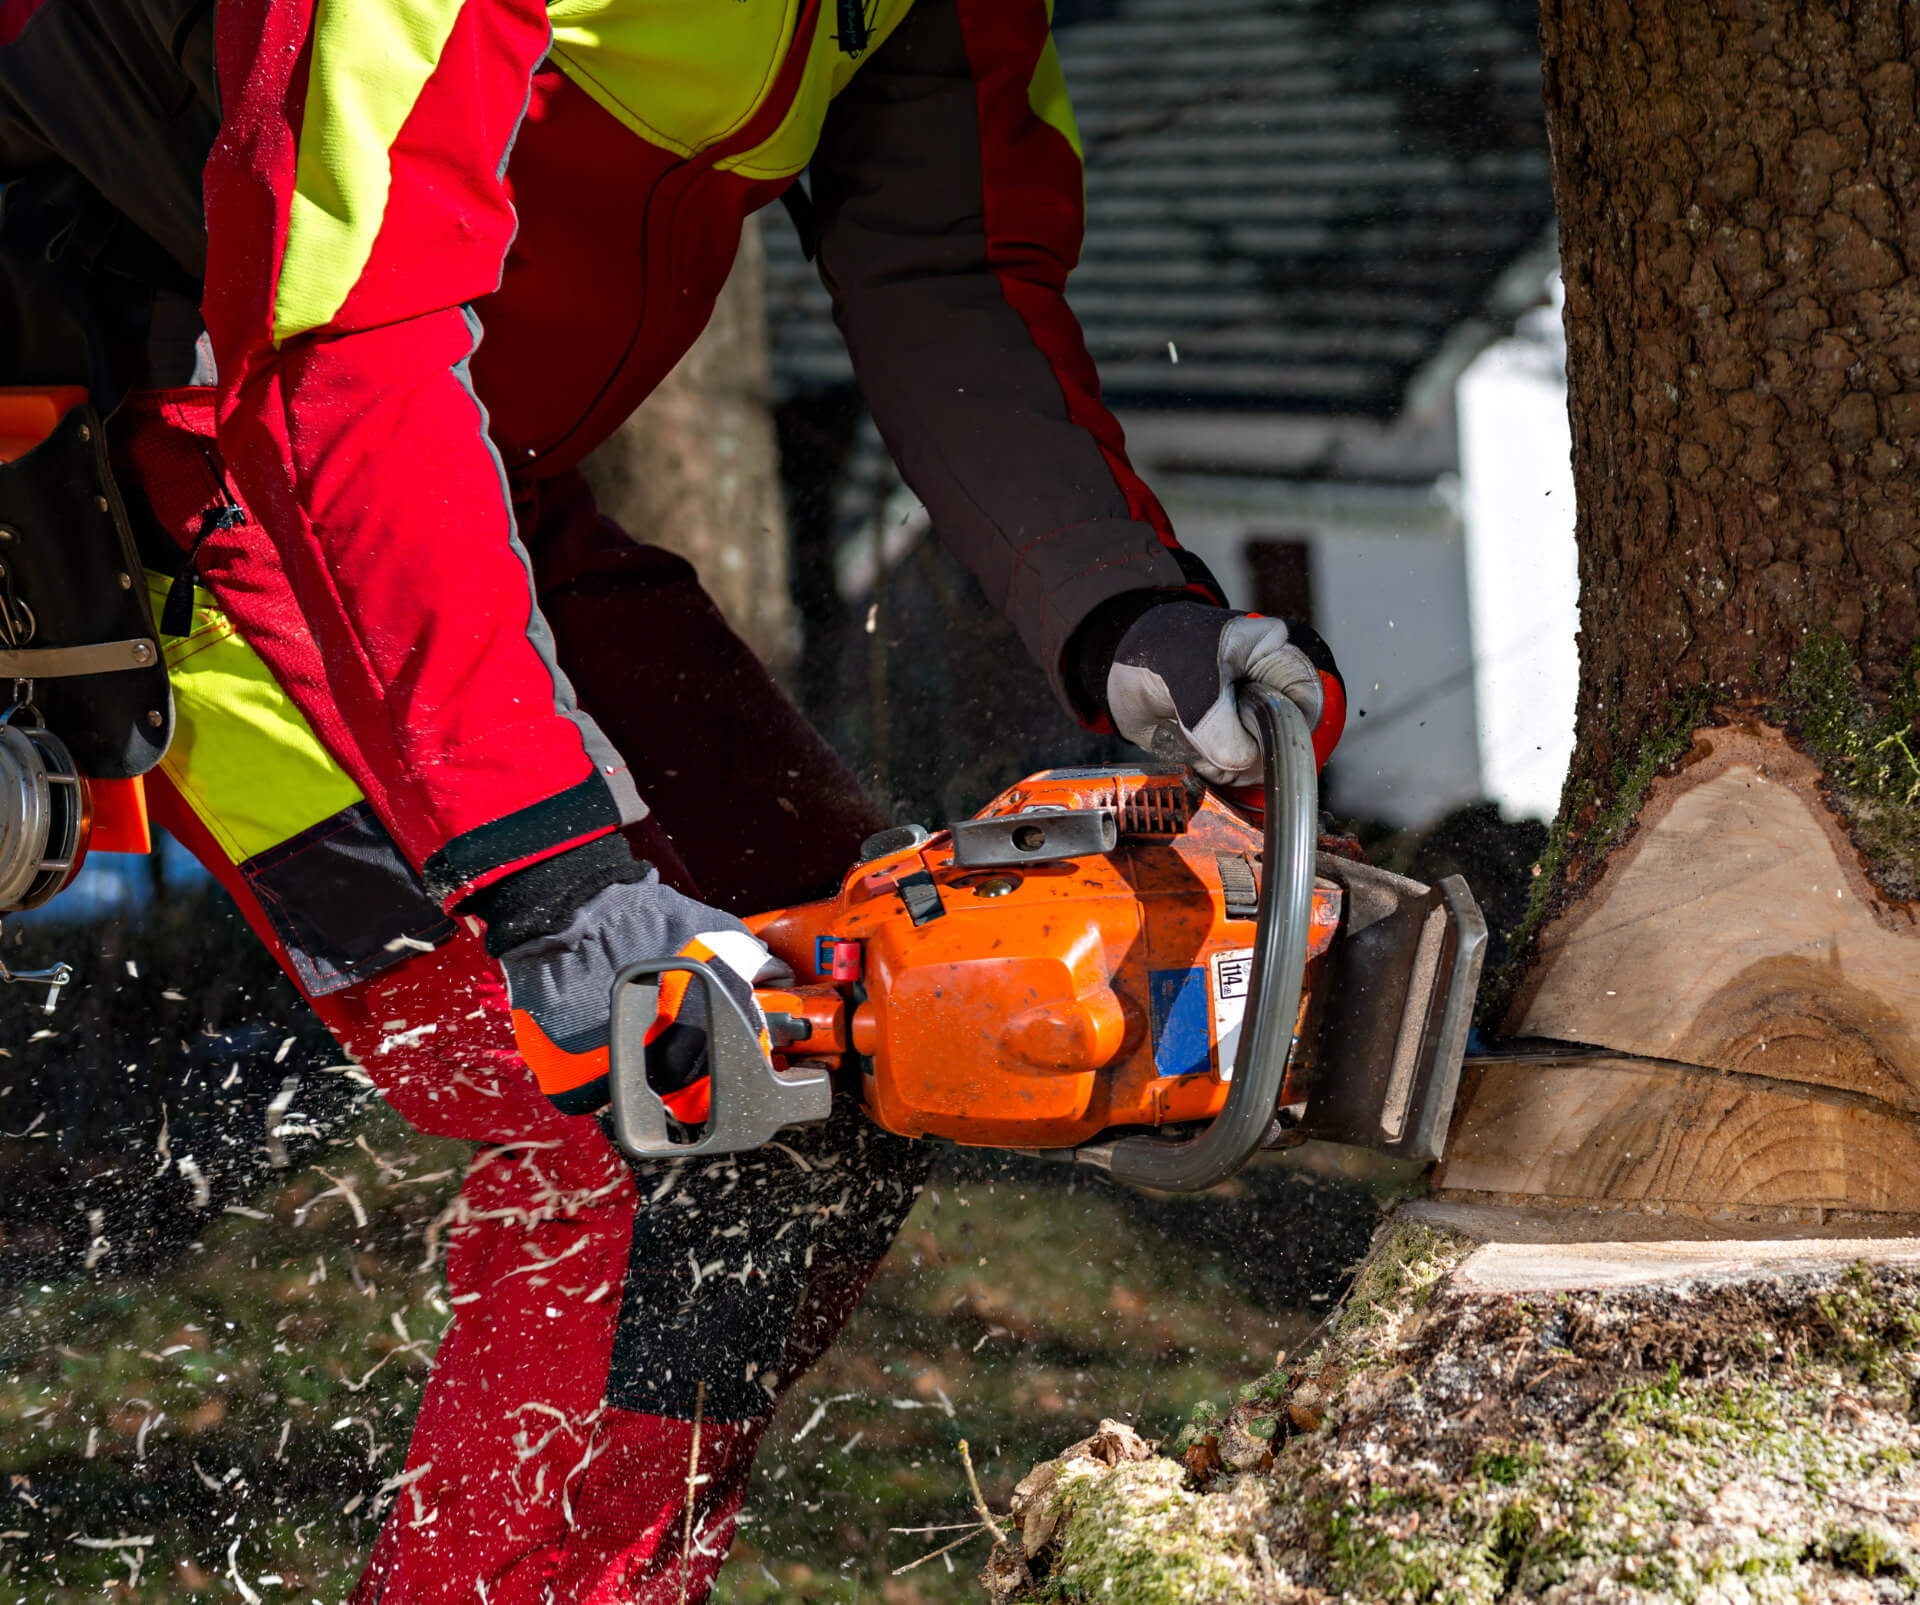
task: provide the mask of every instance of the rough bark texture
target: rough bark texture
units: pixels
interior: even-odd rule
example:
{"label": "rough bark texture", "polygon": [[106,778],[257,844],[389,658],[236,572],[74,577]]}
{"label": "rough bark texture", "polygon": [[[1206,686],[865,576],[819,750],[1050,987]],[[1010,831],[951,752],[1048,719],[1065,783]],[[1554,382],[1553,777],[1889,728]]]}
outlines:
{"label": "rough bark texture", "polygon": [[787,531],[780,493],[778,453],[768,404],[769,368],[764,300],[764,252],[757,220],[749,219],[735,264],[707,329],[659,388],[583,466],[604,511],[638,540],[666,547],[688,558],[734,629],[779,673],[791,668],[797,650],[797,632],[788,585]]}
{"label": "rough bark texture", "polygon": [[1914,1599],[1920,1567],[1920,1438],[1911,1403],[1920,1374],[1920,1241],[1486,1244],[1406,1218],[1389,1225],[1322,1339],[1217,1409],[1205,1408],[1157,1457],[1115,1422],[1026,1477],[1013,1497],[1013,1531],[995,1551],[985,1579],[995,1605],[1041,1600],[1138,1605],[1399,1605],[1582,1605],[1586,1602],[1869,1602]]}
{"label": "rough bark texture", "polygon": [[[1915,589],[1920,512],[1908,459],[1920,446],[1920,257],[1920,124],[1910,52],[1920,51],[1920,6],[1889,0],[1543,0],[1544,89],[1560,211],[1582,595],[1582,671],[1575,756],[1533,914],[1542,915],[1501,1000],[1508,1034],[1603,1047],[1665,1066],[1518,1067],[1469,1078],[1456,1131],[1478,1119],[1482,1162],[1447,1165],[1442,1184],[1567,1202],[1912,1212],[1920,1198],[1902,1185],[1861,1192],[1858,1158],[1878,1148],[1859,1120],[1904,1122],[1920,1069],[1920,982],[1914,981],[1920,801]],[[1741,1072],[1744,1102],[1675,1126],[1658,1145],[1626,1111],[1650,1076],[1676,1110],[1733,1096],[1693,1072]],[[1762,1131],[1802,1131],[1816,1102],[1834,1141],[1783,1146]],[[1818,935],[1836,912],[1871,935],[1848,951]],[[1843,1060],[1864,1103],[1841,1112],[1830,1095]]]}
{"label": "rough bark texture", "polygon": [[1862,669],[1870,695],[1884,697],[1915,641],[1920,522],[1914,466],[1920,447],[1920,133],[1912,57],[1920,50],[1920,6],[1887,0],[1544,0],[1544,89],[1560,215],[1582,588],[1582,688],[1568,822],[1575,861],[1650,738],[1668,729],[1696,686],[1709,704],[1779,696],[1794,656],[1812,632],[1836,631]]}

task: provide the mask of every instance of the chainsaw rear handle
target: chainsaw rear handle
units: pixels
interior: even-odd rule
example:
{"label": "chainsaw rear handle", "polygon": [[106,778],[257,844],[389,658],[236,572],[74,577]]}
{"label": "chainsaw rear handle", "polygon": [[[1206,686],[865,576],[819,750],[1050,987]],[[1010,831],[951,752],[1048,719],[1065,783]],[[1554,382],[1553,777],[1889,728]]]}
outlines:
{"label": "chainsaw rear handle", "polygon": [[[832,1092],[827,1070],[803,1065],[782,1073],[772,1067],[744,1010],[704,962],[688,957],[672,957],[629,964],[615,979],[612,995],[610,1091],[616,1138],[627,1154],[642,1158],[690,1158],[758,1149],[786,1127],[825,1120],[830,1113]],[[673,1141],[666,1105],[646,1079],[646,1038],[659,1013],[660,976],[683,971],[705,990],[711,1109],[702,1134],[694,1141]]]}
{"label": "chainsaw rear handle", "polygon": [[1122,1182],[1168,1192],[1196,1192],[1233,1177],[1265,1138],[1277,1107],[1291,1050],[1303,989],[1311,920],[1318,818],[1317,764],[1312,742],[1301,710],[1282,693],[1257,685],[1241,691],[1240,708],[1253,716],[1263,752],[1264,844],[1252,975],[1230,1090],[1221,1111],[1202,1133],[1185,1141],[1140,1135],[1080,1150],[1076,1157],[1105,1169]]}

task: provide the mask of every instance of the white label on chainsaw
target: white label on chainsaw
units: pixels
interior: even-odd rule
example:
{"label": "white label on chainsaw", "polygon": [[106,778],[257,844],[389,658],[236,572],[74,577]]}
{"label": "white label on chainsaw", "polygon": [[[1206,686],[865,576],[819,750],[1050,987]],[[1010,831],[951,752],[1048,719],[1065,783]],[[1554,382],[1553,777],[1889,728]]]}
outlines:
{"label": "white label on chainsaw", "polygon": [[1252,974],[1254,948],[1215,951],[1210,960],[1212,1014],[1218,1076],[1225,1082],[1232,1078]]}

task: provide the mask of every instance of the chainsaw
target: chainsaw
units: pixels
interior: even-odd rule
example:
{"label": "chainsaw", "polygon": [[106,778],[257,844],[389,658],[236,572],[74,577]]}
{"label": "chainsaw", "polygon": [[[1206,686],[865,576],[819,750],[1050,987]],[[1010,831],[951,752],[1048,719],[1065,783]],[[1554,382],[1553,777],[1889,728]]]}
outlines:
{"label": "chainsaw", "polygon": [[[1456,1096],[1488,929],[1460,876],[1427,886],[1318,847],[1316,763],[1304,719],[1288,699],[1264,689],[1242,696],[1242,712],[1260,735],[1264,766],[1258,808],[1206,786],[1188,772],[1125,767],[1050,769],[1026,778],[944,832],[903,825],[871,837],[833,897],[748,918],[747,924],[792,971],[792,983],[755,992],[773,1050],[770,1060],[748,1015],[699,959],[676,957],[629,965],[614,983],[610,1065],[613,1124],[621,1147],[639,1159],[704,1157],[761,1148],[785,1128],[826,1120],[838,1091],[890,1133],[1069,1159],[1144,1188],[1191,1193],[1226,1181],[1259,1149],[1318,1137],[1419,1160],[1440,1158]],[[663,977],[678,971],[705,992],[711,1084],[708,1120],[683,1128],[646,1078],[645,1040],[658,1012]]]}

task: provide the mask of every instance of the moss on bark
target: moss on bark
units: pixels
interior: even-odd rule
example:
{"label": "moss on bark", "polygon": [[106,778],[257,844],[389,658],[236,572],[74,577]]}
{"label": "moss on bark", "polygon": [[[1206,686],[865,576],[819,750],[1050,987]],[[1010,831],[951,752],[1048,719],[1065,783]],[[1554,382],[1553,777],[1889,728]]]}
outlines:
{"label": "moss on bark", "polygon": [[1889,1265],[1665,1282],[1594,1292],[1493,1293],[1451,1276],[1471,1244],[1406,1222],[1387,1227],[1349,1296],[1314,1346],[1185,1434],[1185,1463],[1164,1457],[1111,1467],[1076,1461],[1047,1485],[1057,1508],[1039,1550],[995,1569],[997,1600],[1192,1602],[1492,1602],[1848,1600],[1915,1597],[1920,1588],[1920,1434],[1913,1419],[1920,1378],[1920,1270]]}
{"label": "moss on bark", "polygon": [[1794,659],[1788,682],[1785,711],[1795,732],[1820,761],[1831,783],[1829,792],[1843,814],[1874,878],[1891,894],[1909,900],[1920,896],[1920,646],[1910,653],[1883,699],[1870,697],[1864,687],[1864,674],[1844,641],[1835,632],[1814,632]]}

